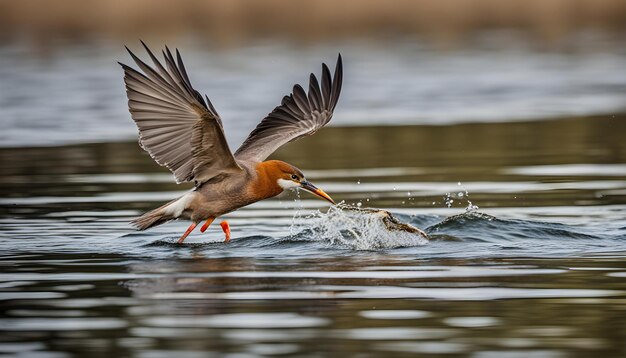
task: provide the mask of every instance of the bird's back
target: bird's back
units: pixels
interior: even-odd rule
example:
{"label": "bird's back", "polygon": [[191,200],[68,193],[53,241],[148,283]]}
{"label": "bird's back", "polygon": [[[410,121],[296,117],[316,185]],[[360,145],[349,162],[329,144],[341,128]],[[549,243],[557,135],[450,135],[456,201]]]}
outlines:
{"label": "bird's back", "polygon": [[258,197],[253,188],[254,184],[258,181],[258,175],[256,171],[256,164],[247,162],[241,162],[238,164],[245,170],[232,173],[225,173],[216,177],[209,181],[203,183],[194,191],[197,193],[196,198],[192,204],[194,214],[202,219],[209,217],[217,217],[262,199]]}

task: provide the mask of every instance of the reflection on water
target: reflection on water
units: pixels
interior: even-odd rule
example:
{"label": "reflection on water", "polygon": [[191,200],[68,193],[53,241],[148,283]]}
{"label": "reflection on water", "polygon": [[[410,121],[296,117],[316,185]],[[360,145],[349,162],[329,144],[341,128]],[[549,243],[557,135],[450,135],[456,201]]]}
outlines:
{"label": "reflection on water", "polygon": [[[385,355],[391,352],[446,354],[539,350],[567,356],[620,355],[624,338],[621,329],[623,320],[624,280],[608,274],[624,271],[622,259],[601,256],[584,259],[544,259],[414,260],[406,255],[390,253],[351,257],[282,259],[274,258],[234,258],[212,259],[203,257],[150,260],[111,255],[46,255],[16,256],[2,260],[2,283],[19,281],[21,286],[2,289],[14,292],[3,304],[1,352],[67,352],[87,356],[96,352],[106,352],[110,355],[136,355],[207,354],[297,354],[328,353],[344,355],[365,351]],[[28,278],[19,275],[24,271],[35,271],[44,267],[48,269]],[[59,297],[45,296],[50,292],[59,292]],[[83,272],[73,277],[67,272]]]}
{"label": "reflection on water", "polygon": [[626,180],[625,122],[623,115],[524,122],[435,126],[331,128],[283,148],[275,157],[295,163],[337,200],[363,207],[384,207],[400,220],[427,231],[430,241],[388,233],[369,217],[327,208],[324,202],[302,193],[299,201],[294,194],[258,203],[229,215],[234,239],[225,246],[218,226],[194,235],[182,246],[173,243],[187,225],[182,222],[171,223],[147,232],[133,232],[127,224],[131,217],[179,194],[184,186],[175,185],[169,172],[155,165],[133,142],[0,149],[0,353],[24,357],[109,356],[172,357],[304,355],[350,356],[365,352],[371,355],[504,357],[513,356],[553,357],[624,356],[626,309]]}

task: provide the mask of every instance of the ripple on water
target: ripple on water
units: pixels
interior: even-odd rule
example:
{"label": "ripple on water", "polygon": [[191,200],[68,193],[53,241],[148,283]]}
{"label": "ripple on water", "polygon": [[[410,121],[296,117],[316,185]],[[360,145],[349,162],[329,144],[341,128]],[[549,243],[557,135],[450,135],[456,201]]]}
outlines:
{"label": "ripple on water", "polygon": [[141,321],[148,326],[173,328],[171,327],[194,328],[202,327],[205,328],[303,328],[324,326],[330,323],[329,319],[317,317],[305,316],[294,313],[238,313],[236,314],[224,314],[208,316],[160,316],[147,318]]}
{"label": "ripple on water", "polygon": [[283,355],[295,353],[299,351],[300,349],[299,345],[286,343],[278,343],[272,344],[267,343],[263,344],[253,344],[248,346],[246,350],[251,353],[255,355],[263,356],[272,355]]}
{"label": "ripple on water", "polygon": [[241,329],[231,329],[223,331],[222,336],[231,340],[247,342],[269,342],[292,341],[312,339],[319,336],[319,332],[312,329],[300,328],[296,329],[284,330],[253,329],[243,328]]}
{"label": "ripple on water", "polygon": [[449,326],[454,327],[474,328],[494,326],[500,324],[500,320],[494,317],[450,317],[443,320],[443,322]]}
{"label": "ripple on water", "polygon": [[66,296],[65,294],[58,292],[35,292],[23,291],[21,292],[0,292],[0,301],[12,300],[23,299],[45,299],[62,298]]}
{"label": "ripple on water", "polygon": [[371,319],[388,320],[418,319],[425,318],[432,316],[430,312],[418,310],[368,310],[359,312],[359,316]]}
{"label": "ripple on water", "polygon": [[569,356],[564,352],[555,350],[543,349],[528,349],[524,350],[508,350],[486,351],[479,351],[472,354],[470,358],[526,358],[530,357],[535,358],[561,358]]}
{"label": "ripple on water", "polygon": [[434,354],[450,354],[466,352],[471,348],[471,345],[462,343],[435,341],[429,342],[403,342],[381,343],[376,345],[377,348],[384,351],[403,352],[411,353]]}
{"label": "ripple on water", "polygon": [[20,343],[14,342],[16,343],[0,343],[0,353],[13,354],[35,351],[44,349],[45,347],[44,343],[38,342]]}
{"label": "ripple on water", "polygon": [[125,320],[112,318],[101,318],[93,317],[89,319],[59,318],[30,318],[8,319],[0,319],[0,331],[69,331],[92,330],[106,330],[124,328],[129,324]]}
{"label": "ripple on water", "polygon": [[361,340],[417,340],[438,339],[449,338],[461,333],[458,330],[449,328],[429,328],[407,327],[378,327],[374,328],[358,328],[338,331],[337,335],[348,339]]}

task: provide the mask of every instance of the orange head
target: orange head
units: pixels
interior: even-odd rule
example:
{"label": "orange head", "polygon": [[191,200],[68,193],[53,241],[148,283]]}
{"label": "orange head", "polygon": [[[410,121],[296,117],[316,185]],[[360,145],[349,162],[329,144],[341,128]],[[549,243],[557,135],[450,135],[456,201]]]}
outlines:
{"label": "orange head", "polygon": [[260,178],[259,187],[255,190],[268,191],[273,194],[268,196],[276,195],[287,189],[304,189],[323,199],[335,204],[331,197],[322,190],[318,188],[308,181],[306,179],[303,173],[297,168],[285,162],[276,160],[271,160],[260,163],[256,168]]}

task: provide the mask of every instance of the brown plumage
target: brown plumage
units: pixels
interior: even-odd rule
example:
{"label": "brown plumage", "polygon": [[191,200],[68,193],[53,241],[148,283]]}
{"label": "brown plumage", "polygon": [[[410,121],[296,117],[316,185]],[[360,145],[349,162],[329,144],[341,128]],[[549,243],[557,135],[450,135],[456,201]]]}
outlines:
{"label": "brown plumage", "polygon": [[[334,204],[329,196],[306,180],[303,173],[295,167],[282,161],[265,159],[283,144],[314,133],[330,121],[341,91],[342,79],[342,61],[339,55],[332,80],[328,66],[322,65],[321,87],[315,75],[311,74],[308,93],[299,85],[294,85],[292,94],[283,98],[282,103],[269,113],[251,133],[238,150],[232,154],[225,138],[221,119],[208,98],[204,98],[192,86],[178,50],[175,58],[167,47],[163,52],[165,67],[154,55],[146,45],[142,42],[155,67],[150,66],[128,51],[142,73],[122,63],[130,113],[139,130],[139,143],[157,163],[171,170],[177,182],[193,182],[196,188],[182,196],[131,221],[140,231],[179,218],[192,220],[192,224],[178,242],[181,243],[200,221],[207,221],[200,231],[205,231],[209,224],[218,217],[255,202],[278,195],[285,189],[302,188]],[[226,242],[230,237],[230,229],[226,221],[221,224],[226,236]]]}

